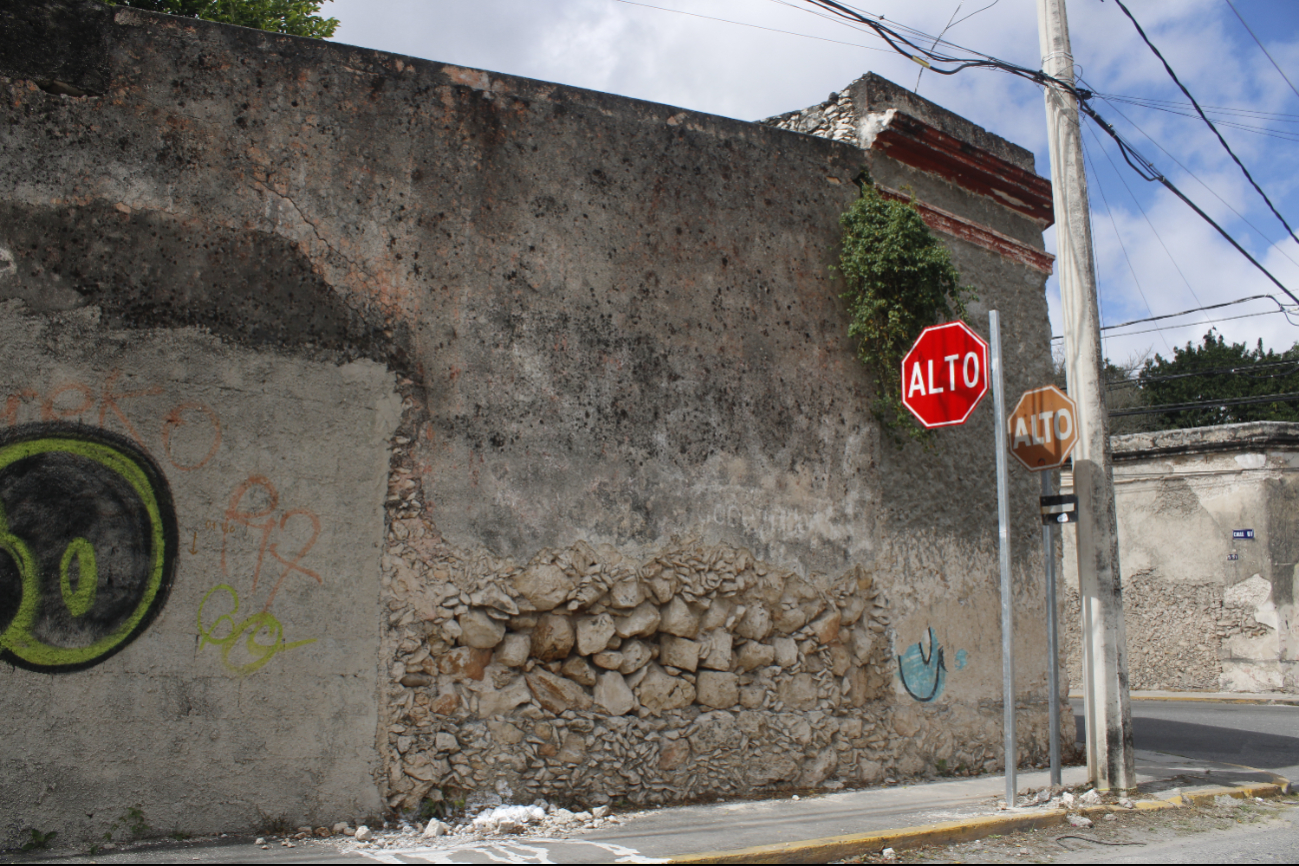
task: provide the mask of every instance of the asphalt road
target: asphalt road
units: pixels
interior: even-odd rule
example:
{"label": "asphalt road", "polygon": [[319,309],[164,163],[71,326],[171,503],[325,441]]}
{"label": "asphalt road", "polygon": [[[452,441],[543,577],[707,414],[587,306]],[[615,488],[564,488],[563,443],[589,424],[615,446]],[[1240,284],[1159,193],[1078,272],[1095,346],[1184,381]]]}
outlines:
{"label": "asphalt road", "polygon": [[1075,853],[1055,858],[1056,863],[1163,864],[1295,863],[1299,858],[1299,806],[1287,806],[1276,819],[1254,824],[1246,824],[1230,829],[1148,839],[1138,848],[1116,848],[1079,854]]}
{"label": "asphalt road", "polygon": [[[1299,706],[1263,705],[1185,701],[1134,701],[1132,707],[1134,736],[1136,748],[1158,751],[1193,758],[1245,765],[1275,772],[1299,784]],[[1081,743],[1084,728],[1081,699],[1073,702]]]}

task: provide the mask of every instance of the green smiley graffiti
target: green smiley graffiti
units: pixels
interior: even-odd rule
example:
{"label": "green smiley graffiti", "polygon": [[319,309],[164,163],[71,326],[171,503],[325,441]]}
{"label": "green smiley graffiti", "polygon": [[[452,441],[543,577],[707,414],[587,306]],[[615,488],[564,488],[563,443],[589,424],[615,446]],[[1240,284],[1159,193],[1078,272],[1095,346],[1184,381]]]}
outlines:
{"label": "green smiley graffiti", "polygon": [[[0,554],[8,557],[16,568],[20,593],[16,608],[0,611],[0,623],[9,620],[0,633],[0,649],[9,660],[27,668],[50,671],[73,670],[96,664],[126,645],[146,626],[165,596],[174,563],[175,531],[169,493],[160,473],[133,444],[105,432],[70,426],[34,425],[13,431],[0,442],[0,480],[12,471],[28,479],[26,498],[10,505],[9,514],[0,500]],[[53,594],[53,574],[41,574],[42,551],[30,536],[26,541],[15,532],[14,508],[53,508],[59,504],[30,500],[60,496],[58,478],[73,477],[94,467],[105,468],[121,491],[132,491],[142,507],[141,524],[113,530],[130,533],[148,553],[135,574],[121,575],[107,603],[114,606],[111,617],[95,605],[101,596],[101,564],[91,541],[78,535],[67,542],[58,561],[59,597]],[[80,624],[78,645],[61,645],[42,632],[42,623],[58,612],[45,607],[60,598],[72,620]],[[106,521],[124,519],[108,508]],[[43,457],[48,461],[18,465],[21,461]],[[124,600],[123,582],[129,582],[129,596]],[[84,496],[94,498],[93,488]]]}

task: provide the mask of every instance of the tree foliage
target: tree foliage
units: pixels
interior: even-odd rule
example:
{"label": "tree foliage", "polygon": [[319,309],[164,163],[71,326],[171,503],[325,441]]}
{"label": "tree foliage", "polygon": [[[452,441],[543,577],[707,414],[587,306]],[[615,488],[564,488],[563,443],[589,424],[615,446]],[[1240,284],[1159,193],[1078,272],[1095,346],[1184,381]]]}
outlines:
{"label": "tree foliage", "polygon": [[1207,404],[1196,408],[1151,414],[1145,429],[1171,429],[1269,420],[1299,422],[1299,403],[1276,400],[1240,405],[1224,405],[1234,400],[1299,393],[1299,344],[1284,353],[1264,349],[1261,339],[1252,350],[1244,343],[1229,343],[1210,329],[1199,346],[1189,343],[1183,348],[1174,346],[1172,359],[1157,354],[1147,361],[1135,380],[1141,392],[1141,402],[1148,407],[1194,403]]}
{"label": "tree foliage", "polygon": [[843,233],[838,269],[848,287],[842,296],[848,303],[850,335],[859,338],[858,358],[875,374],[879,388],[874,410],[877,417],[890,430],[906,429],[917,439],[926,432],[915,423],[901,402],[901,359],[925,327],[965,316],[965,301],[974,297],[972,289],[960,286],[960,277],[947,252],[930,231],[912,204],[884,199],[864,172],[861,178],[861,195],[841,217]]}
{"label": "tree foliage", "polygon": [[332,36],[340,23],[337,19],[323,17],[317,14],[326,0],[105,0],[111,5],[123,5],[150,11],[208,20],[292,35],[325,38]]}

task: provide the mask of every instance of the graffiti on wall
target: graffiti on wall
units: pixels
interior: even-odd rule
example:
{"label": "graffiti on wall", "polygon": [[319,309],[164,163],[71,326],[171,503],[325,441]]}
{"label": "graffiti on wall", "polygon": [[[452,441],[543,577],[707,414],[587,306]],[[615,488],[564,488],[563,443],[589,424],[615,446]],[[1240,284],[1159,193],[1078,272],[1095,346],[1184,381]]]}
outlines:
{"label": "graffiti on wall", "polygon": [[[933,628],[927,628],[928,650],[921,641],[909,646],[903,654],[898,656],[899,673],[903,687],[911,697],[920,702],[931,702],[940,696],[945,688],[946,678],[946,668],[943,648],[937,641]],[[962,650],[961,660],[963,664],[964,658]]]}
{"label": "graffiti on wall", "polygon": [[162,387],[152,386],[130,390],[122,387],[120,370],[107,373],[101,384],[93,385],[78,381],[65,381],[44,393],[28,387],[8,394],[0,408],[0,426],[14,427],[26,418],[31,421],[84,423],[106,428],[111,424],[121,429],[140,447],[147,447],[140,429],[151,430],[153,423],[157,425],[162,457],[177,470],[187,472],[205,467],[219,451],[222,439],[220,417],[209,407],[196,401],[184,401],[162,414],[150,417],[138,411],[127,412],[132,400],[164,394]]}
{"label": "graffiti on wall", "polygon": [[178,538],[174,507],[165,477],[147,453],[130,439],[100,429],[62,423],[37,423],[0,431],[0,658],[33,671],[56,672],[79,670],[98,664],[131,643],[147,628],[164,604],[174,575]]}
{"label": "graffiti on wall", "polygon": [[228,578],[240,570],[235,563],[238,552],[231,549],[244,540],[248,555],[239,559],[251,572],[247,596],[256,596],[261,589],[266,597],[262,608],[243,617],[239,592],[228,582],[209,589],[198,609],[197,620],[201,650],[209,646],[219,649],[225,669],[242,676],[258,671],[280,653],[315,642],[314,638],[285,642],[282,624],[269,610],[287,580],[294,576],[324,584],[321,575],[301,564],[319,538],[322,522],[314,512],[303,507],[281,509],[280,494],[272,482],[264,476],[252,475],[237,487],[230,497],[222,526],[221,571]]}

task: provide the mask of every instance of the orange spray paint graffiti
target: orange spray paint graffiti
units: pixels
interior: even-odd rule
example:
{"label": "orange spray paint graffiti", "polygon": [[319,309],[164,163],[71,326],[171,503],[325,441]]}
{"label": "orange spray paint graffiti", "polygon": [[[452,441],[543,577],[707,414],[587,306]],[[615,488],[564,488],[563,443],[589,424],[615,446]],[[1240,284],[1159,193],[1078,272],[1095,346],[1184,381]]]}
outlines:
{"label": "orange spray paint graffiti", "polygon": [[[282,624],[269,610],[290,575],[301,575],[323,585],[322,575],[301,564],[319,539],[322,522],[313,511],[303,508],[280,509],[280,493],[267,477],[255,474],[250,476],[235,489],[228,502],[222,527],[221,571],[229,580],[232,570],[232,540],[242,535],[241,528],[251,530],[256,549],[249,590],[252,595],[269,585],[262,609],[237,622],[241,604],[238,592],[228,583],[219,584],[207,593],[198,610],[199,650],[211,645],[220,649],[223,666],[242,677],[259,670],[277,654],[312,643],[315,638],[285,642]],[[290,524],[309,526],[310,534],[294,553],[281,553],[281,540],[290,533]],[[212,618],[207,609],[210,602],[223,597],[230,611]]]}
{"label": "orange spray paint graffiti", "polygon": [[[140,398],[164,394],[162,387],[151,386],[133,390],[120,390],[121,371],[111,371],[105,378],[101,387],[97,388],[83,382],[70,381],[57,385],[44,394],[31,388],[20,389],[6,396],[0,416],[0,426],[15,426],[25,421],[78,421],[106,428],[111,424],[119,426],[146,451],[150,449],[136,424],[141,419],[137,412],[134,422],[123,407],[130,401]],[[192,471],[207,466],[220,450],[222,431],[219,415],[209,407],[196,401],[186,401],[162,415],[160,433],[163,455],[172,466],[181,471]],[[200,418],[210,427],[211,445],[200,460],[187,462],[173,453],[173,436],[176,430]],[[29,403],[34,411],[23,412]]]}

